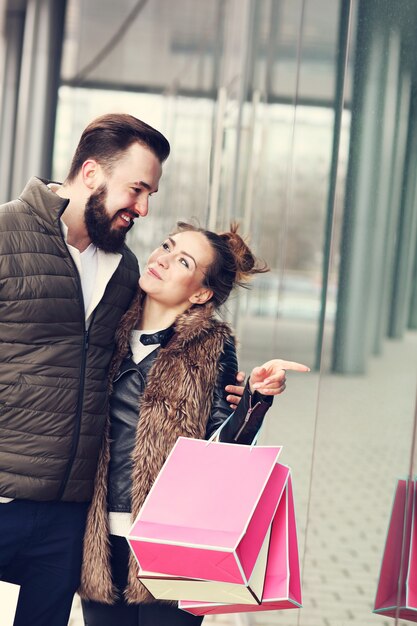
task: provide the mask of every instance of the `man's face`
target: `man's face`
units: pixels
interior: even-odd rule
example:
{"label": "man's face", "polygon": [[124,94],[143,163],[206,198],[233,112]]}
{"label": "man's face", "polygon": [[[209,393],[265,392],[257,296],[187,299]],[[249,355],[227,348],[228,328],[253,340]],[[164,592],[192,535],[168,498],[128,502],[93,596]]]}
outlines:
{"label": "man's face", "polygon": [[91,240],[97,247],[108,252],[115,252],[121,249],[127,234],[137,217],[145,217],[148,212],[149,197],[158,190],[158,186],[162,171],[162,166],[158,158],[148,149],[135,142],[125,153],[109,175],[102,172],[100,183],[88,199],[85,209],[85,220],[88,233]]}

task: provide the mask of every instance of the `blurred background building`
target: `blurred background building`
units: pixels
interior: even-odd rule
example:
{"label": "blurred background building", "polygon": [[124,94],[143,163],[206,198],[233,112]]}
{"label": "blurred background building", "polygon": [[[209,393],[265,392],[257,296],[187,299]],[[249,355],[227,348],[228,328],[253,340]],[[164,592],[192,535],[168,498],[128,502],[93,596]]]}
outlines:
{"label": "blurred background building", "polygon": [[135,227],[129,243],[142,262],[178,219],[194,217],[209,228],[221,229],[237,218],[259,254],[269,263],[272,272],[256,279],[251,290],[235,298],[224,314],[232,321],[241,340],[240,359],[245,369],[276,355],[310,364],[314,372],[307,377],[290,376],[287,394],[275,403],[274,415],[264,427],[263,441],[285,445],[283,460],[293,467],[304,584],[304,609],[297,611],[226,618],[225,623],[335,626],[389,623],[371,613],[395,481],[414,473],[414,433],[417,368],[417,99],[417,3],[413,0],[95,0],[0,0],[0,202],[17,196],[31,175],[63,181],[83,127],[96,115],[113,111],[129,112],[162,130],[173,146],[157,196],[152,198],[151,217]]}

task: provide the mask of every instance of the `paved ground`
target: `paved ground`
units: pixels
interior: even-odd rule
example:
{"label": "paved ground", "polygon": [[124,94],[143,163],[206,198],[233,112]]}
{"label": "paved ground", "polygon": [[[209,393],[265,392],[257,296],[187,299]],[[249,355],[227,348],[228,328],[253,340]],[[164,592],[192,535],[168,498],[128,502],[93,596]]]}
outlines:
{"label": "paved ground", "polygon": [[[261,443],[285,445],[281,460],[292,467],[303,578],[303,606],[301,610],[206,618],[204,625],[217,624],[227,626],[273,626],[384,626],[393,625],[395,621],[371,614],[392,499],[397,478],[406,476],[409,468],[417,373],[417,334],[408,334],[402,342],[386,341],[383,356],[371,359],[367,376],[353,377],[311,373],[307,375],[289,374],[288,391],[276,401],[268,417],[261,438]],[[259,346],[268,359],[268,324],[261,320],[259,328],[240,329],[240,336],[244,337],[247,350],[244,361],[253,365],[259,360]],[[284,354],[293,359],[303,359],[302,346],[309,331],[301,325],[289,327],[282,343],[293,347],[293,352]],[[70,626],[81,626],[82,622],[77,598],[75,599]],[[265,342],[254,341],[262,335]]]}

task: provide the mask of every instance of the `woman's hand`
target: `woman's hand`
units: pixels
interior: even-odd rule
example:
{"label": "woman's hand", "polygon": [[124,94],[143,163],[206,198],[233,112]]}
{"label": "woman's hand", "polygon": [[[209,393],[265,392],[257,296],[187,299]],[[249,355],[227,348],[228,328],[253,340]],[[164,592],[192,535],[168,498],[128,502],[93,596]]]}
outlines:
{"label": "woman's hand", "polygon": [[296,362],[277,359],[273,359],[253,369],[249,379],[249,384],[251,392],[257,391],[264,395],[277,395],[283,392],[286,387],[286,370],[292,370],[300,372],[309,372],[310,368],[305,365]]}

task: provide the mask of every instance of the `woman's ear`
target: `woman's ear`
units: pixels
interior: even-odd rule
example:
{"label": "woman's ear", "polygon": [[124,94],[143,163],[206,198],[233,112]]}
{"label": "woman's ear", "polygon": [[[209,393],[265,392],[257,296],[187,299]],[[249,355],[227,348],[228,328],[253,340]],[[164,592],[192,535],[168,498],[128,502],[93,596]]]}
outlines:
{"label": "woman's ear", "polygon": [[207,288],[200,288],[196,293],[191,296],[190,295],[189,301],[193,304],[204,304],[210,300],[213,296],[213,292],[211,289]]}

